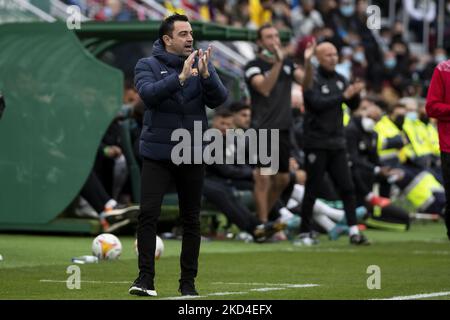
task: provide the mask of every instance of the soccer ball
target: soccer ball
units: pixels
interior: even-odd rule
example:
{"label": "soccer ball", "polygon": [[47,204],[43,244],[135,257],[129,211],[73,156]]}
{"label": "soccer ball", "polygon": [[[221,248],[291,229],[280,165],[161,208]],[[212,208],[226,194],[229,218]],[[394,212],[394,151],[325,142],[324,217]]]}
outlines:
{"label": "soccer ball", "polygon": [[92,249],[93,255],[102,260],[113,260],[118,259],[122,251],[122,245],[120,241],[116,236],[112,234],[105,233],[96,237],[93,241],[92,245]]}
{"label": "soccer ball", "polygon": [[[156,236],[156,242],[155,255],[155,259],[158,260],[162,255],[164,251],[164,244],[162,240],[159,236]],[[135,245],[135,249],[136,255],[139,255],[137,243],[137,239],[136,238]]]}

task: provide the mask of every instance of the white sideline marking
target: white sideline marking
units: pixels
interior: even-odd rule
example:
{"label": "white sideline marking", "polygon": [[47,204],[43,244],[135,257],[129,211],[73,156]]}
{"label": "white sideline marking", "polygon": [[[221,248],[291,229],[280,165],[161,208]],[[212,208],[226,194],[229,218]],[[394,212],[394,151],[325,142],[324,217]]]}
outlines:
{"label": "white sideline marking", "polygon": [[448,251],[413,251],[413,254],[420,255],[450,255],[450,252]]}
{"label": "white sideline marking", "polygon": [[260,292],[277,291],[291,289],[301,288],[318,287],[318,284],[281,284],[259,283],[231,283],[219,282],[215,282],[211,284],[241,285],[245,285],[256,286],[260,285],[271,286],[283,286],[281,287],[254,288],[248,291],[232,292],[220,292],[212,293],[200,296],[181,296],[172,297],[160,298],[160,300],[176,300],[193,299],[204,298],[214,296],[239,295],[247,294],[251,292]]}
{"label": "white sideline marking", "polygon": [[303,288],[320,286],[317,284],[296,284],[276,283],[247,283],[221,282],[214,282],[211,284],[220,285],[241,285],[258,286],[262,285],[263,286],[282,286],[292,288]]}
{"label": "white sideline marking", "polygon": [[187,295],[189,296],[180,296],[172,297],[162,298],[158,300],[180,300],[195,299],[208,297],[205,295],[199,296],[201,295],[195,296],[191,296]]}
{"label": "white sideline marking", "polygon": [[442,296],[446,296],[450,295],[450,291],[445,291],[447,292],[438,292],[426,294],[419,294],[407,296],[398,296],[390,298],[382,299],[375,299],[378,300],[411,300],[429,298]]}
{"label": "white sideline marking", "polygon": [[287,288],[272,287],[270,288],[260,288],[250,289],[250,291],[262,292],[273,291],[285,290]]}
{"label": "white sideline marking", "polygon": [[233,295],[246,294],[246,292],[216,292],[218,293],[213,293],[207,295],[209,296],[220,296]]}

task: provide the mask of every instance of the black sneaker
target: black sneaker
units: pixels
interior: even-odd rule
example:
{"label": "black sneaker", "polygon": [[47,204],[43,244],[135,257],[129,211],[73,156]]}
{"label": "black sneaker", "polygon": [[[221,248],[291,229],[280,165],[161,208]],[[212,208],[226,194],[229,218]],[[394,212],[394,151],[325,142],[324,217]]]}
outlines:
{"label": "black sneaker", "polygon": [[140,296],[157,296],[157,293],[154,287],[153,281],[149,275],[140,275],[134,282],[130,288],[129,291],[130,294]]}
{"label": "black sneaker", "polygon": [[355,245],[370,245],[371,243],[364,235],[360,233],[361,234],[355,234],[351,236],[350,237],[350,244]]}
{"label": "black sneaker", "polygon": [[104,232],[112,232],[116,231],[121,228],[130,224],[137,222],[137,218],[139,213],[139,206],[134,206],[120,207],[118,206],[113,209],[103,212],[100,216],[100,221]]}
{"label": "black sneaker", "polygon": [[179,292],[180,292],[182,296],[197,296],[199,295],[195,287],[194,281],[182,281],[180,280]]}

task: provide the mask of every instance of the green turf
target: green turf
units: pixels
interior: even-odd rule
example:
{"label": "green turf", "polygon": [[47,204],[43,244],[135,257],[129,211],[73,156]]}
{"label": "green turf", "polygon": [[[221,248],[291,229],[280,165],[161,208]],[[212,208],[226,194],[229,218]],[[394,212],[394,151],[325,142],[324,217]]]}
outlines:
{"label": "green turf", "polygon": [[[367,231],[367,235],[375,242],[371,247],[351,247],[345,237],[336,242],[330,242],[324,236],[319,246],[312,248],[296,248],[288,242],[258,245],[234,241],[206,241],[202,243],[199,274],[197,282],[198,289],[202,295],[227,292],[242,292],[234,295],[207,296],[201,299],[370,299],[449,291],[450,243],[445,239],[445,227],[439,223],[413,225],[408,233],[376,231]],[[0,252],[4,259],[0,264],[0,299],[137,299],[126,292],[137,273],[137,261],[133,246],[134,238],[122,236],[123,252],[120,260],[81,266],[81,290],[68,290],[65,281],[69,275],[65,272],[73,256],[90,254],[91,237],[74,237],[0,234]],[[178,255],[181,242],[166,240],[164,256],[156,263],[157,270],[156,287],[160,298],[178,296],[177,289],[179,269]],[[378,265],[381,269],[381,290],[368,290],[366,283],[369,276],[366,272],[368,265]],[[286,284],[316,284],[320,286],[307,288],[289,288]],[[262,288],[271,288],[271,291],[254,291]],[[51,280],[63,282],[44,282],[40,280]],[[434,298],[447,300],[450,296]]]}

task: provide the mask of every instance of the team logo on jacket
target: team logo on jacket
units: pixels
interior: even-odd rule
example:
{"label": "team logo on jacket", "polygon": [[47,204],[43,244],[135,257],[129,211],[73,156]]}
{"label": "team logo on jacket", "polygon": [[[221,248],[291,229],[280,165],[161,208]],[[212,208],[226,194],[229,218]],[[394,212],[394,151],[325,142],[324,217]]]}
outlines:
{"label": "team logo on jacket", "polygon": [[308,160],[311,164],[315,162],[317,157],[316,156],[316,155],[312,153],[308,155]]}
{"label": "team logo on jacket", "polygon": [[321,92],[324,94],[329,94],[330,92],[330,90],[327,85],[323,85],[321,88]]}
{"label": "team logo on jacket", "polygon": [[344,89],[344,83],[341,81],[337,81],[337,83],[336,84],[339,89],[342,90]]}
{"label": "team logo on jacket", "polygon": [[198,76],[198,69],[196,68],[192,68],[191,75],[192,76]]}

